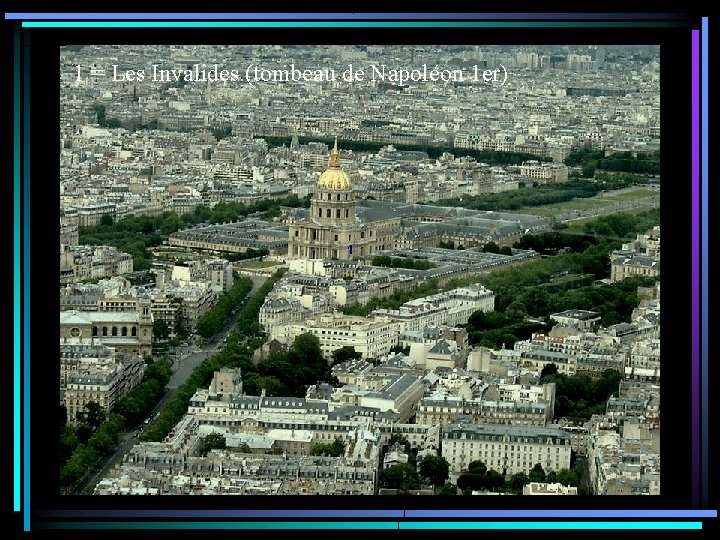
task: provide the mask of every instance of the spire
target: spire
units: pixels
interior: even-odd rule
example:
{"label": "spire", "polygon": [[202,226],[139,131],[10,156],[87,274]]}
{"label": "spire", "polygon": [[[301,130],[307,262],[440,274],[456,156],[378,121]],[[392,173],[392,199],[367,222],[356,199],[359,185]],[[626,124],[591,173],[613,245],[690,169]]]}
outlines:
{"label": "spire", "polygon": [[336,136],[333,150],[331,152],[329,166],[331,168],[340,168],[339,153],[337,146],[337,136]]}

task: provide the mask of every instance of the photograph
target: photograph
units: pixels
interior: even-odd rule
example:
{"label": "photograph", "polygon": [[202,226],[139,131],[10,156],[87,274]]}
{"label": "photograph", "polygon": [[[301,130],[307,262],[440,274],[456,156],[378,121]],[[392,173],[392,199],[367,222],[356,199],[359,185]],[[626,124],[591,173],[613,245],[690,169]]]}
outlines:
{"label": "photograph", "polygon": [[[661,46],[657,43],[482,43],[482,31],[474,43],[335,44],[99,43],[66,41],[59,49],[59,370],[50,355],[42,362],[59,387],[57,484],[59,496],[162,495],[482,496],[486,495],[661,496],[660,344]],[[55,100],[56,81],[47,79],[46,100]],[[42,150],[42,161],[58,160],[51,146]],[[690,170],[672,182],[690,186]]]}

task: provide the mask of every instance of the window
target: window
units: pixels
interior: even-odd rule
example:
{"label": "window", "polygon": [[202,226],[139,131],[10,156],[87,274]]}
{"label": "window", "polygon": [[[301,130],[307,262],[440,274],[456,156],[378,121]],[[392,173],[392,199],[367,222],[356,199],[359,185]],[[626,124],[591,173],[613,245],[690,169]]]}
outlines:
{"label": "window", "polygon": [[299,231],[297,230],[295,230],[295,237],[298,237],[299,235]]}
{"label": "window", "polygon": [[318,215],[318,217],[322,217],[322,210],[323,209],[319,208]]}
{"label": "window", "polygon": [[337,209],[336,212],[336,218],[340,218],[341,217],[341,213],[340,209]]}
{"label": "window", "polygon": [[334,240],[337,241],[338,241],[338,236],[336,233],[334,236]]}
{"label": "window", "polygon": [[326,212],[326,217],[329,218],[331,217],[331,209],[327,209]]}

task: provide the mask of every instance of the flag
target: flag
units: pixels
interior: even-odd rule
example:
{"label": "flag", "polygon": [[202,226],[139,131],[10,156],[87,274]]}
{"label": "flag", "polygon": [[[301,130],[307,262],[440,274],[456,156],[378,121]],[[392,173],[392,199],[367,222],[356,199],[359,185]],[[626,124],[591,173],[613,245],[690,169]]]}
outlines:
{"label": "flag", "polygon": [[348,245],[347,250],[350,255],[352,255],[353,251],[353,247],[352,244],[350,245]]}

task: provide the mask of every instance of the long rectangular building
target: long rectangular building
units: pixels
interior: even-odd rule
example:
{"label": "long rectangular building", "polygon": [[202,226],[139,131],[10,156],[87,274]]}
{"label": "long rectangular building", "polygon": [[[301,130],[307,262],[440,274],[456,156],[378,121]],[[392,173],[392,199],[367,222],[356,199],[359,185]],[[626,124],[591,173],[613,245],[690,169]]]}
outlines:
{"label": "long rectangular building", "polygon": [[485,311],[494,311],[495,293],[479,285],[468,287],[460,288],[408,301],[396,310],[376,309],[372,314],[389,317],[400,324],[401,332],[410,331],[422,331],[428,326],[446,325],[453,326],[466,323],[471,315],[478,310]]}
{"label": "long rectangular building", "polygon": [[571,450],[571,439],[564,431],[554,428],[527,426],[477,424],[460,422],[444,428],[442,438],[442,456],[449,462],[452,473],[460,473],[466,470],[471,462],[479,460],[483,462],[489,469],[493,469],[506,476],[521,472],[528,473],[538,462],[546,472],[570,468]]}
{"label": "long rectangular building", "polygon": [[323,354],[328,358],[333,351],[344,346],[354,347],[357,352],[361,353],[363,358],[376,358],[388,354],[391,348],[399,342],[399,328],[397,323],[392,321],[387,317],[377,316],[370,318],[347,316],[339,313],[320,315],[320,316],[289,324],[273,326],[270,332],[270,339],[277,339],[280,343],[290,344],[299,334],[310,333],[318,337]]}

